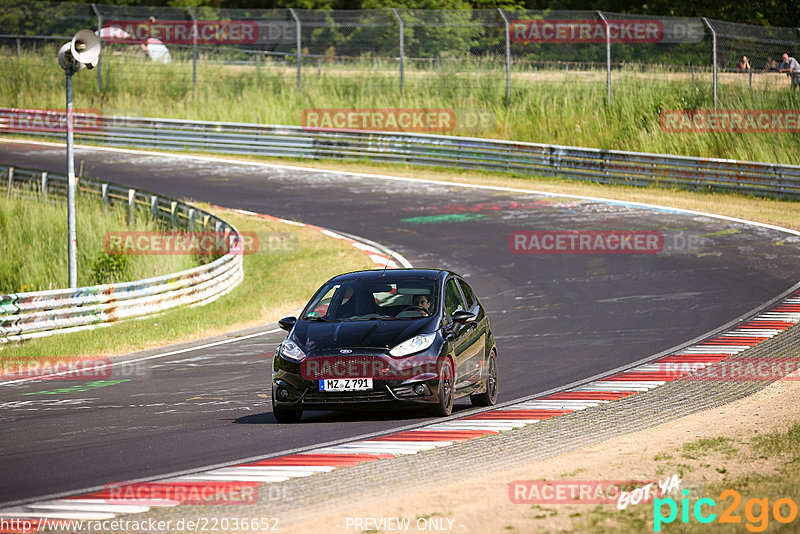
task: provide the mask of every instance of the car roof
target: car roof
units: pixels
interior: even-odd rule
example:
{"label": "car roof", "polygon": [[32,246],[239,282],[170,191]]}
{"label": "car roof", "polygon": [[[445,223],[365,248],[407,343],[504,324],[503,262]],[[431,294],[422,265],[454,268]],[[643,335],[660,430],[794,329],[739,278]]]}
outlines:
{"label": "car roof", "polygon": [[379,280],[387,282],[408,279],[426,279],[437,280],[442,279],[451,274],[455,274],[448,271],[436,269],[413,269],[376,269],[352,272],[339,275],[333,278],[328,282],[341,282],[359,280]]}

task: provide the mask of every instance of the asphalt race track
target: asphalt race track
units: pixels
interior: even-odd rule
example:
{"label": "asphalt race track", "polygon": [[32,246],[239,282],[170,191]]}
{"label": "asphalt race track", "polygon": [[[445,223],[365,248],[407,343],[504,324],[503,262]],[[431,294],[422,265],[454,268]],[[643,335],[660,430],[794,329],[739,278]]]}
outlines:
{"label": "asphalt race track", "polygon": [[[373,240],[399,251],[416,266],[452,269],[466,276],[489,311],[499,350],[500,402],[564,385],[629,363],[687,341],[733,319],[780,294],[800,279],[800,239],[772,230],[702,216],[576,199],[433,184],[156,155],[80,149],[76,150],[76,165],[87,177],[113,181],[175,197],[184,197],[310,223]],[[106,483],[147,478],[399,427],[426,420],[415,413],[338,415],[324,412],[308,413],[300,425],[278,425],[272,417],[268,395],[271,352],[284,336],[279,331],[209,348],[139,362],[131,366],[132,372],[91,386],[75,380],[0,385],[0,473],[0,504],[96,487]],[[664,237],[664,251],[655,254],[513,254],[508,235],[519,230],[573,230],[657,231]],[[0,163],[64,173],[65,148],[0,142]]]}

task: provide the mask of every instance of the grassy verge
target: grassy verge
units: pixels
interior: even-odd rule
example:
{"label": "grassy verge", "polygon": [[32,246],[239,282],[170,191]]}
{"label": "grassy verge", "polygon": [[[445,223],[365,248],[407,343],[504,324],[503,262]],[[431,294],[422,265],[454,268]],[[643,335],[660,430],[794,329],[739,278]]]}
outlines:
{"label": "grassy verge", "polygon": [[[566,76],[561,72],[535,71],[514,73],[511,106],[504,106],[505,88],[502,70],[486,72],[426,71],[408,70],[404,92],[399,94],[397,74],[391,71],[371,72],[363,65],[343,66],[305,69],[301,92],[295,88],[295,72],[281,63],[266,63],[263,67],[227,66],[202,61],[198,68],[198,90],[193,93],[191,62],[179,59],[168,65],[153,64],[123,55],[106,54],[103,60],[104,91],[97,90],[95,77],[84,73],[75,77],[76,108],[95,108],[109,114],[277,124],[300,124],[302,111],[309,108],[441,108],[488,111],[494,120],[454,132],[463,135],[614,149],[800,164],[795,133],[667,133],[661,130],[660,117],[663,110],[713,109],[710,75],[693,77],[685,73],[615,71],[612,103],[606,106],[604,76],[581,72]],[[51,65],[54,51],[44,50],[0,63],[0,99],[6,106],[57,109],[63,107],[63,74]],[[762,74],[751,91],[741,77],[720,84],[720,109],[800,109],[800,97],[788,89],[789,83],[782,76]]]}
{"label": "grassy verge", "polygon": [[[68,286],[67,229],[67,210],[64,202],[43,203],[34,198],[7,198],[4,194],[0,201],[0,234],[3,243],[0,258],[0,291],[12,293],[63,288]],[[137,219],[132,226],[127,224],[127,212],[122,209],[110,209],[105,213],[97,199],[79,195],[77,201],[76,233],[78,241],[77,260],[79,266],[77,282],[79,286],[86,286],[142,279],[180,271],[200,265],[197,259],[190,256],[133,256],[111,255],[104,250],[103,242],[105,233],[124,231],[157,231],[155,224],[145,219]]]}
{"label": "grassy verge", "polygon": [[[749,435],[736,438],[705,438],[684,444],[682,448],[671,454],[660,454],[654,458],[660,466],[656,474],[668,476],[676,472],[681,479],[695,481],[687,496],[688,520],[683,522],[681,495],[673,495],[677,505],[678,514],[672,522],[662,526],[662,532],[702,533],[712,529],[716,532],[797,532],[798,489],[800,482],[800,422],[794,422],[761,435],[756,431]],[[650,503],[618,510],[612,505],[598,506],[583,514],[575,514],[574,532],[611,533],[653,531],[654,504]],[[702,509],[703,515],[716,514],[714,521],[708,524],[700,523],[694,514],[695,503],[702,498],[708,498],[717,503],[713,511],[706,503]],[[794,518],[784,525],[775,518],[775,504],[781,517],[788,518],[792,516],[792,506],[786,500],[794,502]],[[732,522],[721,522],[723,513],[727,508]],[[669,508],[664,504],[662,516],[668,517]]]}
{"label": "grassy verge", "polygon": [[219,334],[230,330],[250,327],[276,320],[280,315],[303,305],[318,286],[333,275],[346,271],[369,268],[374,265],[366,256],[344,242],[330,238],[312,230],[204,206],[241,230],[259,234],[259,253],[244,256],[245,279],[234,290],[206,306],[177,309],[153,317],[123,322],[107,328],[56,336],[0,347],[0,361],[45,361],[69,357],[106,356],[134,351],[170,343]]}

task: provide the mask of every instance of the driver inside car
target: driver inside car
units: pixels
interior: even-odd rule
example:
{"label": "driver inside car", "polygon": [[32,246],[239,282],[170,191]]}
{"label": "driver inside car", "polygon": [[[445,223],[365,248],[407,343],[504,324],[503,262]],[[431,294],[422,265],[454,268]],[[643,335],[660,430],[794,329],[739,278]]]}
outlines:
{"label": "driver inside car", "polygon": [[426,316],[430,315],[429,309],[430,305],[430,302],[427,295],[414,295],[412,301],[414,306],[417,306],[422,309],[417,310],[422,316]]}

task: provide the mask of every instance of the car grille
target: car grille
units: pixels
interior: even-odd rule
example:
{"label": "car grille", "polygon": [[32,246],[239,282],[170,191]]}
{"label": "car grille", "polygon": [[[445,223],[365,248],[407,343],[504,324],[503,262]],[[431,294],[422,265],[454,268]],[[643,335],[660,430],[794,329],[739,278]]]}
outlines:
{"label": "car grille", "polygon": [[365,391],[324,392],[316,390],[308,390],[303,398],[303,402],[307,403],[322,404],[335,404],[388,401],[394,400],[390,393],[383,387],[377,389]]}

